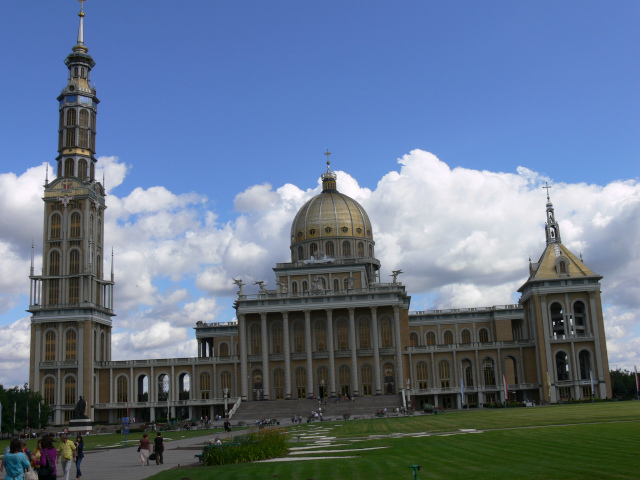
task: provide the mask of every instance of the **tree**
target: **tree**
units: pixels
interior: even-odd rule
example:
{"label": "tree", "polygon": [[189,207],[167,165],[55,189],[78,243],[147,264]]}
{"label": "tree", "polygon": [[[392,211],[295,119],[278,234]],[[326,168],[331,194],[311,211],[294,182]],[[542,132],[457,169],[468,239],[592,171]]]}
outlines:
{"label": "tree", "polygon": [[632,398],[636,398],[637,395],[635,373],[625,370],[618,369],[611,371],[612,393],[614,398],[627,399]]}
{"label": "tree", "polygon": [[[29,390],[27,383],[21,388],[16,386],[10,389],[5,389],[0,384],[0,402],[2,405],[2,432],[7,432],[11,433],[15,430],[19,431],[28,428],[36,428],[43,427],[48,425],[49,411],[49,406],[44,403],[40,393]],[[14,405],[15,407],[15,424],[14,421]]]}

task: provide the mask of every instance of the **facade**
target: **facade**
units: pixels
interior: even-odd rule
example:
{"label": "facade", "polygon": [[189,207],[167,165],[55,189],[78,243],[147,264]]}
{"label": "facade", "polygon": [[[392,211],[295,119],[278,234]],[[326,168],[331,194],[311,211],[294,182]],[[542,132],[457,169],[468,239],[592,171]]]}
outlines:
{"label": "facade", "polygon": [[31,327],[30,384],[52,406],[54,424],[66,424],[80,395],[87,399],[93,421],[112,422],[127,415],[151,422],[165,417],[198,418],[232,413],[243,401],[275,401],[313,397],[401,395],[404,402],[417,406],[427,402],[447,408],[478,407],[507,400],[542,402],[612,397],[600,293],[600,277],[590,270],[562,244],[551,201],[547,195],[546,245],[538,263],[530,263],[529,277],[520,290],[520,304],[412,312],[406,287],[396,279],[401,271],[392,272],[393,282],[382,284],[371,221],[360,204],[337,190],[337,179],[327,160],[327,170],[322,176],[323,191],[306,203],[292,220],[289,262],[275,265],[276,289],[269,290],[259,281],[259,294],[245,294],[243,281],[238,279],[237,322],[195,324],[198,357],[111,361],[111,332],[113,312],[113,259],[110,279],[103,278],[105,194],[102,184],[95,179],[96,91],[89,84],[94,62],[84,44],[83,14],[81,9],[78,41],[65,61],[69,71],[68,83],[58,98],[60,112],[57,178],[44,186],[43,257],[42,275],[36,275],[31,265]]}

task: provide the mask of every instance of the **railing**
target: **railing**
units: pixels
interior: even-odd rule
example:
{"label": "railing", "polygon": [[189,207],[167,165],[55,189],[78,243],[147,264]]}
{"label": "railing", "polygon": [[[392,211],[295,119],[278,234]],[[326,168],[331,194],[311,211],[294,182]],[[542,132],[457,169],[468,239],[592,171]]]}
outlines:
{"label": "railing", "polygon": [[39,368],[46,368],[67,367],[77,367],[78,364],[78,360],[64,360],[62,361],[43,361],[39,363]]}
{"label": "railing", "polygon": [[[98,403],[94,404],[94,408],[101,409],[123,409],[128,407],[131,408],[165,408],[168,406],[196,406],[219,405],[224,404],[225,398],[216,397],[212,399],[196,399],[171,401],[167,402],[167,400],[134,402],[116,402]],[[229,398],[228,402],[236,402],[235,398]]]}
{"label": "railing", "polygon": [[435,350],[464,350],[481,349],[506,348],[518,346],[534,346],[534,339],[528,339],[526,340],[500,341],[490,342],[455,343],[451,344],[423,345],[410,347],[406,347],[406,352],[421,352]]}
{"label": "railing", "polygon": [[409,312],[409,316],[429,315],[438,314],[470,313],[473,312],[482,312],[502,310],[511,310],[516,309],[520,310],[522,309],[521,305],[517,304],[507,304],[505,305],[497,305],[489,307],[460,308],[452,309],[447,309],[415,311]]}
{"label": "railing", "polygon": [[[429,388],[419,389],[410,389],[411,394],[418,395],[425,395],[462,393],[461,387],[457,386],[455,387]],[[500,391],[504,390],[504,386],[501,384],[499,385],[467,386],[464,386],[464,393],[479,393]],[[540,384],[526,383],[522,383],[518,384],[509,384],[508,387],[509,391],[534,389],[539,388]]]}
{"label": "railing", "polygon": [[330,289],[309,290],[302,292],[279,292],[276,290],[267,290],[263,292],[255,294],[247,294],[239,295],[239,300],[281,299],[292,298],[304,298],[324,296],[373,294],[390,292],[405,291],[405,286],[400,282],[395,283],[379,284],[374,284],[368,288],[360,289],[351,288],[334,290]]}
{"label": "railing", "polygon": [[232,408],[228,413],[228,418],[231,419],[232,417],[236,412],[241,403],[241,397],[238,397],[237,400]]}

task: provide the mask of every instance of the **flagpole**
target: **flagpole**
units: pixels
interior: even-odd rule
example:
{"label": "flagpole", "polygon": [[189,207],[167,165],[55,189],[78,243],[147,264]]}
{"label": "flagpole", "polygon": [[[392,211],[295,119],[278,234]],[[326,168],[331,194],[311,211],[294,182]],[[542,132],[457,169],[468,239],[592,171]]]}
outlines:
{"label": "flagpole", "polygon": [[637,366],[634,366],[635,371],[636,381],[637,399],[640,400],[640,385],[639,381],[638,374]]}
{"label": "flagpole", "polygon": [[14,400],[14,407],[13,424],[13,432],[17,431],[16,430],[15,426],[16,422],[16,403]]}

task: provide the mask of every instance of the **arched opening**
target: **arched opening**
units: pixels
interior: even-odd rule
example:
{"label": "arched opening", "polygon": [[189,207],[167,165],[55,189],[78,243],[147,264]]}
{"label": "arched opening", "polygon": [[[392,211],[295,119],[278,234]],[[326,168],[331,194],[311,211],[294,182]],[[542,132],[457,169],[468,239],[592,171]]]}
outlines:
{"label": "arched opening", "polygon": [[317,370],[318,386],[318,396],[322,399],[328,397],[328,370],[325,365],[321,365]]}
{"label": "arched opening", "polygon": [[65,338],[65,360],[76,360],[76,348],[77,350],[76,342],[77,340],[76,335],[76,331],[72,329],[67,330]]}
{"label": "arched opening", "polygon": [[487,358],[483,360],[483,368],[484,386],[496,386],[495,364],[492,358]]}
{"label": "arched opening", "polygon": [[583,350],[579,352],[580,380],[591,380],[591,373],[590,373],[592,369],[591,364],[591,356],[589,350]]}
{"label": "arched opening", "polygon": [[199,378],[200,399],[207,400],[211,398],[211,377],[209,372],[201,372]]}
{"label": "arched opening", "polygon": [[304,251],[302,246],[299,246],[297,250],[298,252],[298,260],[303,260],[304,258]]}
{"label": "arched opening", "polygon": [[272,325],[271,332],[272,347],[271,351],[275,354],[279,354],[283,353],[283,330],[282,323],[277,322]]}
{"label": "arched opening", "polygon": [[43,399],[45,404],[51,405],[55,405],[55,381],[53,377],[46,377],[44,381],[44,394]]}
{"label": "arched opening", "polygon": [[44,357],[45,361],[55,361],[55,357],[56,335],[53,330],[48,330],[45,335],[45,353]]}
{"label": "arched opening", "polygon": [[436,344],[436,340],[435,333],[432,331],[428,331],[426,337],[426,342],[427,346],[433,346]]}
{"label": "arched opening", "polygon": [[569,358],[567,353],[563,351],[558,351],[555,356],[556,363],[557,381],[568,381],[570,378],[570,373]]}
{"label": "arched opening", "polygon": [[515,385],[519,383],[518,379],[517,370],[517,366],[515,358],[509,356],[504,359],[504,374],[506,377],[508,385]]}
{"label": "arched opening", "polygon": [[380,338],[381,336],[380,347],[383,348],[393,348],[393,330],[390,318],[386,317],[380,320]]}
{"label": "arched opening", "polygon": [[52,214],[50,221],[50,239],[55,240],[60,239],[61,217],[59,214]]}
{"label": "arched opening", "polygon": [[415,332],[411,332],[410,335],[410,346],[413,347],[417,347],[419,343],[419,338],[417,333]]}
{"label": "arched opening", "polygon": [[190,375],[187,373],[181,373],[178,377],[178,400],[189,400],[190,396]]}
{"label": "arched opening", "polygon": [[335,249],[334,244],[332,241],[328,241],[325,243],[325,247],[326,255],[330,257],[334,257],[335,255]]}
{"label": "arched opening", "polygon": [[358,242],[357,247],[357,253],[358,257],[364,257],[364,246],[363,242]]}
{"label": "arched opening", "polygon": [[358,323],[358,330],[359,348],[364,349],[371,349],[371,333],[370,322],[368,318],[361,318]]}
{"label": "arched opening", "polygon": [[294,374],[295,380],[296,398],[301,399],[306,398],[306,369],[303,367],[297,367]]}
{"label": "arched opening", "polygon": [[348,325],[347,320],[342,318],[337,321],[336,326],[336,342],[337,350],[340,351],[349,350]]}
{"label": "arched opening", "polygon": [[318,250],[317,245],[316,243],[311,243],[309,247],[310,258],[311,257],[315,257],[317,253]]}
{"label": "arched opening", "polygon": [[258,369],[253,371],[252,378],[253,400],[256,401],[262,400],[264,398],[263,381],[263,376],[261,370]]}
{"label": "arched opening", "polygon": [[262,351],[261,350],[262,344],[261,346],[262,341],[261,336],[261,326],[257,323],[253,323],[250,328],[251,350],[251,355],[261,355]]}
{"label": "arched opening", "polygon": [[552,334],[554,339],[564,339],[566,334],[565,329],[564,314],[562,305],[558,302],[554,302],[550,307],[550,314],[552,330]]}
{"label": "arched opening", "polygon": [[451,381],[450,366],[448,360],[441,360],[438,366],[439,378],[440,388],[449,388],[451,385]]}
{"label": "arched opening", "polygon": [[273,378],[274,398],[277,400],[283,400],[285,397],[285,379],[284,370],[281,368],[276,368],[273,374]]}
{"label": "arched opening", "polygon": [[382,372],[383,370],[384,388],[384,394],[390,395],[396,393],[395,376],[395,368],[393,364],[388,363],[383,366]]}
{"label": "arched opening", "polygon": [[350,369],[348,365],[344,364],[339,367],[338,375],[339,381],[339,389],[341,396],[350,397],[350,384],[351,380],[350,375]]}
{"label": "arched opening", "polygon": [[340,281],[338,279],[334,279],[333,282],[333,290],[335,291],[339,291],[340,289]]}
{"label": "arched opening", "polygon": [[444,338],[443,336],[444,343],[445,345],[449,345],[453,344],[453,333],[450,331],[448,330],[444,332]]}
{"label": "arched opening", "polygon": [[326,323],[324,320],[317,320],[315,323],[314,333],[315,339],[315,351],[319,352],[323,352],[327,351],[327,346]]}
{"label": "arched opening", "polygon": [[228,343],[224,342],[221,342],[219,346],[219,356],[222,357],[229,357],[230,355],[229,351],[229,347]]}
{"label": "arched opening", "polygon": [[223,397],[225,396],[225,392],[228,392],[228,396],[232,396],[232,379],[231,372],[227,370],[220,373],[220,396]]}
{"label": "arched opening", "polygon": [[137,402],[149,402],[149,377],[144,374],[137,377]]}
{"label": "arched opening", "polygon": [[349,242],[347,241],[343,241],[342,246],[342,255],[345,256],[351,256],[351,246]]}
{"label": "arched opening", "polygon": [[170,392],[170,385],[169,376],[163,373],[158,376],[157,391],[157,402],[167,402]]}
{"label": "arched opening", "polygon": [[466,329],[461,332],[461,343],[463,344],[467,344],[471,343],[471,334],[469,330]]}
{"label": "arched opening", "polygon": [[117,378],[116,387],[116,402],[121,403],[128,402],[129,398],[128,397],[128,383],[129,385],[128,379],[125,375],[121,375]]}
{"label": "arched opening", "polygon": [[479,342],[484,343],[488,343],[489,341],[489,334],[487,329],[483,328],[478,332]]}
{"label": "arched opening", "polygon": [[305,350],[304,325],[302,321],[296,321],[294,324],[293,334],[294,346],[293,351],[297,353],[304,352]]}
{"label": "arched opening", "polygon": [[369,396],[373,395],[373,371],[372,366],[368,363],[364,363],[361,368],[361,394],[365,396]]}
{"label": "arched opening", "polygon": [[419,361],[416,366],[416,374],[417,388],[423,390],[428,388],[428,364],[424,361]]}
{"label": "arched opening", "polygon": [[574,311],[575,334],[579,336],[585,336],[587,333],[585,314],[586,311],[584,303],[580,301],[576,301],[573,307]]}

